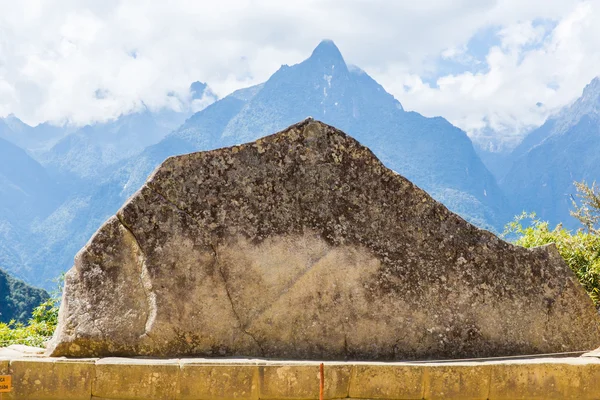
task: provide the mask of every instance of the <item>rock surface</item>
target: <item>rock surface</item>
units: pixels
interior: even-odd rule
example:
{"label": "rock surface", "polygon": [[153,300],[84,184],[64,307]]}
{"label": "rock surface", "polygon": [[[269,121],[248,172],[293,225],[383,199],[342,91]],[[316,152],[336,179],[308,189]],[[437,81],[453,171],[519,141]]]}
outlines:
{"label": "rock surface", "polygon": [[309,118],[277,134],[244,145],[168,158],[115,216],[108,220],[76,257],[75,265],[67,274],[58,328],[48,351],[53,356],[136,356],[176,357],[185,356],[241,356],[304,359],[386,360],[494,356],[588,350],[600,346],[600,318],[585,292],[553,246],[529,249],[514,246],[465,222],[406,179],[385,167],[369,150],[339,130]]}

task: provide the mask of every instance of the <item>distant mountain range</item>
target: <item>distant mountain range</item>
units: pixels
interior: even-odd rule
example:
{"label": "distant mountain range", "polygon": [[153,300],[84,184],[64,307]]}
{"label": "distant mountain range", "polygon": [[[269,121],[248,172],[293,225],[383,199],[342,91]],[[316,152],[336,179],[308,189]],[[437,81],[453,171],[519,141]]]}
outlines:
{"label": "distant mountain range", "polygon": [[[441,117],[427,118],[415,112],[407,112],[397,100],[360,68],[347,64],[333,41],[322,41],[305,61],[293,66],[284,65],[262,84],[237,91],[219,100],[204,83],[196,82],[190,88],[191,103],[185,110],[153,111],[145,109],[109,122],[82,127],[54,127],[44,124],[31,128],[13,116],[0,121],[0,157],[3,150],[13,155],[6,161],[0,159],[0,190],[7,193],[0,198],[0,266],[31,283],[50,288],[52,279],[70,267],[74,256],[98,227],[136,191],[156,167],[169,156],[243,143],[280,130],[309,116],[340,128],[370,148],[388,166],[426,190],[449,208],[480,227],[497,231],[522,208],[535,210],[553,221],[568,216],[568,207],[561,199],[561,193],[568,193],[571,178],[600,176],[597,172],[584,173],[586,163],[594,163],[592,139],[584,144],[592,148],[582,158],[582,149],[561,143],[552,147],[550,143],[579,127],[579,136],[594,135],[591,100],[586,100],[572,112],[566,110],[527,137],[513,153],[499,154],[477,152],[467,135]],[[564,174],[556,162],[564,162],[572,150],[580,154],[573,156],[582,165]],[[497,179],[483,163],[480,154],[502,180]],[[552,184],[552,190],[544,192],[543,176]],[[556,146],[562,146],[563,156],[559,157]],[[555,190],[553,176],[562,186]],[[544,168],[532,167],[544,160]],[[569,119],[576,111],[581,117]],[[535,155],[546,147],[542,156]]]}
{"label": "distant mountain range", "polygon": [[595,180],[600,180],[600,78],[595,78],[584,90],[581,97],[549,119],[539,128],[531,132],[525,139],[511,154],[510,165],[499,184],[510,201],[511,213],[517,213],[523,210],[534,211],[542,220],[547,220],[553,225],[562,222],[566,227],[575,228],[578,224],[570,215],[571,199],[575,192],[573,180],[585,180],[589,183]]}
{"label": "distant mountain range", "polygon": [[0,120],[0,267],[4,268],[19,277],[40,286],[51,287],[53,279],[61,272],[65,271],[76,253],[100,225],[119,205],[113,201],[105,204],[104,182],[110,178],[121,162],[139,154],[146,147],[158,142],[192,115],[194,108],[214,102],[217,98],[204,83],[194,82],[190,87],[190,98],[187,106],[178,111],[166,110],[151,111],[146,108],[111,121],[78,127],[44,124],[31,128],[13,115]]}

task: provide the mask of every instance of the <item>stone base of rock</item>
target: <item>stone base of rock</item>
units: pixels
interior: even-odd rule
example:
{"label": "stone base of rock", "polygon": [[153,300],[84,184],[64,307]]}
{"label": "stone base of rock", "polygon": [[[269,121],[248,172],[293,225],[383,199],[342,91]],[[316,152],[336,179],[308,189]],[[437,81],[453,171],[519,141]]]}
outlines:
{"label": "stone base of rock", "polygon": [[[175,359],[167,360],[124,358],[74,359],[36,357],[28,354],[18,357],[11,353],[0,351],[0,375],[12,375],[12,392],[3,394],[3,400],[24,399],[47,400],[93,400],[209,399],[319,399],[319,362],[274,361],[253,359]],[[325,363],[325,385],[324,398],[329,399],[508,399],[600,399],[600,357],[571,357],[467,362],[427,362],[395,363],[345,362]]]}

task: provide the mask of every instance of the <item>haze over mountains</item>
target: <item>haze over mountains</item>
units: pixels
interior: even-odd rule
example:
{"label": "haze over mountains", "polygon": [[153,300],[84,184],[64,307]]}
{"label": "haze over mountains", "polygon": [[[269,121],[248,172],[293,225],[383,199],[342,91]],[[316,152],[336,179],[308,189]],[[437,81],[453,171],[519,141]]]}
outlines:
{"label": "haze over mountains", "polygon": [[[154,168],[169,156],[243,143],[280,130],[309,116],[342,129],[368,147],[389,167],[411,180],[449,208],[480,227],[501,231],[504,224],[523,209],[534,211],[553,222],[563,221],[574,226],[568,215],[568,194],[573,193],[572,180],[600,178],[598,117],[600,90],[597,79],[588,87],[582,98],[532,133],[510,154],[485,156],[497,177],[484,164],[466,133],[440,117],[430,118],[405,110],[397,100],[360,68],[348,65],[333,41],[322,41],[305,61],[293,66],[284,65],[263,84],[236,91],[195,113],[193,106],[177,111],[154,111],[145,109],[110,122],[78,128],[43,125],[31,128],[12,116],[0,121],[0,248],[0,266],[31,283],[46,287],[52,287],[51,279],[71,267],[74,256],[100,225],[122,205],[124,201],[140,187]],[[192,100],[205,104],[217,99],[204,84],[194,83],[191,88]]]}

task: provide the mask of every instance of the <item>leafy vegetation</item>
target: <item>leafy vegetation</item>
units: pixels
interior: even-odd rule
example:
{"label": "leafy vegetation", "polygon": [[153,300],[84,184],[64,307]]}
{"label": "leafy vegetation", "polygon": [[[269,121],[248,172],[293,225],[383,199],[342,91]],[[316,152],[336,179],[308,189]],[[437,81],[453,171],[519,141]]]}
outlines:
{"label": "leafy vegetation", "polygon": [[580,182],[573,182],[577,190],[577,199],[573,198],[572,201],[574,209],[571,213],[573,217],[577,218],[587,231],[596,235],[600,235],[600,188],[595,181],[589,187],[584,180]]}
{"label": "leafy vegetation", "polygon": [[15,344],[20,344],[38,347],[43,347],[45,342],[51,338],[57,325],[59,305],[62,288],[63,276],[58,279],[57,289],[53,292],[51,297],[46,300],[34,309],[27,324],[13,320],[6,323],[0,323],[0,347],[4,347]]}
{"label": "leafy vegetation", "polygon": [[566,229],[560,224],[553,228],[550,227],[548,222],[539,220],[535,214],[524,213],[516,217],[514,221],[508,224],[504,233],[504,237],[512,238],[515,244],[528,248],[554,243],[562,257],[573,271],[597,307],[600,308],[600,230],[598,226],[600,222],[600,189],[594,182],[590,187],[584,182],[575,182],[575,186],[578,192],[573,201],[574,209],[571,214],[578,219],[584,227],[574,232]]}

